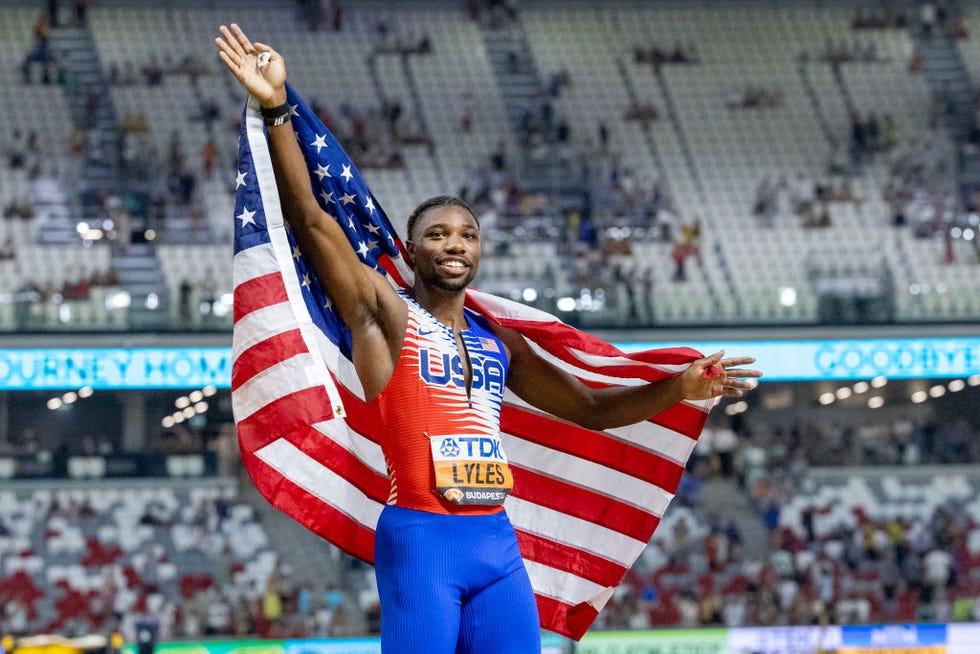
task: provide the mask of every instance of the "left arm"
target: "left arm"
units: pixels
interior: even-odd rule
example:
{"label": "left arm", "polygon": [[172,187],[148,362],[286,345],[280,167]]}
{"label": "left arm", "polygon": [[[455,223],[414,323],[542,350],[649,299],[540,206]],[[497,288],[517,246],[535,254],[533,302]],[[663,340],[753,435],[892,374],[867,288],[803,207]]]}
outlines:
{"label": "left arm", "polygon": [[754,363],[752,356],[723,359],[723,352],[694,361],[683,373],[657,381],[637,386],[590,387],[536,354],[520,334],[511,329],[496,327],[495,331],[507,347],[510,358],[507,386],[524,401],[542,410],[590,429],[604,429],[633,424],[647,419],[684,400],[702,400],[717,397],[741,397],[744,391],[754,389],[758,382],[742,379],[762,377],[762,372],[732,367]]}

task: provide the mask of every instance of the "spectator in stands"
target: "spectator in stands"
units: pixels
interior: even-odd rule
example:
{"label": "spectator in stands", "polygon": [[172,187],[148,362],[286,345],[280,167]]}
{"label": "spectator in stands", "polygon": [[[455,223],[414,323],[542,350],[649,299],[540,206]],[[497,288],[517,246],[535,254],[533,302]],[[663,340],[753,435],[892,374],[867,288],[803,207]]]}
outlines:
{"label": "spectator in stands", "polygon": [[11,598],[5,602],[3,610],[4,624],[5,627],[4,634],[9,634],[15,636],[30,636],[28,610],[27,606],[22,602],[17,599]]}
{"label": "spectator in stands", "polygon": [[671,257],[674,263],[674,269],[673,280],[676,282],[682,282],[687,280],[686,264],[687,260],[691,253],[690,247],[681,242],[676,242],[671,252]]}
{"label": "spectator in stands", "polygon": [[773,217],[776,211],[776,194],[777,190],[770,177],[766,176],[760,182],[755,193],[755,198],[752,211],[753,215],[757,217],[761,226],[770,227],[773,225]]}
{"label": "spectator in stands", "polygon": [[194,288],[190,281],[187,277],[182,277],[177,288],[177,317],[182,327],[191,327],[191,295],[194,291]]}
{"label": "spectator in stands", "polygon": [[84,27],[87,23],[88,0],[73,0],[73,7],[75,18],[75,25],[79,27]]}
{"label": "spectator in stands", "polygon": [[154,654],[160,627],[159,617],[150,613],[147,613],[138,615],[134,621],[135,635],[138,654]]}
{"label": "spectator in stands", "polygon": [[49,13],[42,13],[38,18],[34,26],[34,44],[35,52],[42,54],[48,53],[50,42],[51,25],[55,18],[56,14],[49,16]]}
{"label": "spectator in stands", "polygon": [[26,220],[32,219],[35,214],[35,209],[34,204],[28,195],[23,194],[21,195],[12,197],[10,201],[4,208],[3,213],[4,218],[18,218]]}
{"label": "spectator in stands", "polygon": [[344,10],[342,0],[330,0],[329,6],[331,27],[334,32],[340,32],[343,28],[343,18]]}
{"label": "spectator in stands", "polygon": [[624,120],[631,121],[636,121],[644,126],[658,119],[659,115],[659,109],[652,103],[633,102],[626,110],[623,115]]}
{"label": "spectator in stands", "polygon": [[282,629],[283,626],[282,597],[280,586],[280,579],[275,572],[268,580],[262,598],[262,617],[269,626],[270,630],[267,637],[281,637],[284,635]]}
{"label": "spectator in stands", "polygon": [[670,50],[657,44],[650,46],[636,46],[633,50],[635,63],[648,63],[653,65],[655,70],[659,70],[660,66],[668,63],[673,64],[691,64],[701,62],[696,47],[693,41],[685,45],[678,40]]}
{"label": "spectator in stands", "polygon": [[930,0],[927,0],[921,3],[919,10],[919,24],[922,34],[927,37],[931,37],[937,22],[937,8],[936,4]]}
{"label": "spectator in stands", "polygon": [[675,208],[669,198],[657,203],[659,206],[655,214],[652,226],[660,241],[665,242],[669,242],[673,240],[678,224],[679,219]]}
{"label": "spectator in stands", "polygon": [[681,241],[687,248],[691,256],[693,256],[696,262],[700,265],[701,261],[701,244],[700,240],[701,234],[701,223],[700,219],[696,218],[689,222],[685,222],[681,227]]}
{"label": "spectator in stands", "polygon": [[740,93],[733,96],[728,100],[727,105],[729,109],[750,109],[773,108],[781,105],[783,100],[782,90],[777,89],[771,89],[761,85],[749,84]]}
{"label": "spectator in stands", "polygon": [[835,69],[839,67],[841,63],[853,61],[856,54],[853,48],[844,41],[835,43],[829,36],[825,41],[823,49],[819,56],[820,60],[831,64]]}
{"label": "spectator in stands", "polygon": [[810,210],[804,213],[801,225],[805,228],[826,228],[832,226],[832,219],[829,208],[829,202],[816,202],[811,205]]}
{"label": "spectator in stands", "polygon": [[923,71],[924,61],[922,54],[918,52],[914,52],[910,57],[907,64],[907,73],[914,74],[920,73]]}
{"label": "spectator in stands", "polygon": [[110,264],[108,267],[99,273],[97,272],[93,277],[92,284],[96,286],[115,286],[119,284],[118,276],[118,272],[116,268]]}
{"label": "spectator in stands", "polygon": [[947,30],[947,35],[950,39],[957,40],[961,40],[969,38],[969,32],[962,17],[957,17],[949,22],[949,26]]}
{"label": "spectator in stands", "polygon": [[233,634],[233,622],[232,607],[221,591],[223,587],[216,588],[212,587],[205,591],[208,595],[207,608],[204,623],[204,636],[228,636]]}
{"label": "spectator in stands", "polygon": [[62,297],[66,300],[88,300],[90,295],[91,287],[91,279],[83,269],[75,281],[65,280],[64,284],[61,291]]}
{"label": "spectator in stands", "polygon": [[217,154],[217,149],[213,139],[208,139],[201,148],[201,156],[202,168],[208,180],[212,179],[215,161]]}
{"label": "spectator in stands", "polygon": [[857,8],[855,10],[851,25],[853,30],[866,29],[870,29],[874,24],[874,15],[866,14],[864,8]]}
{"label": "spectator in stands", "polygon": [[8,165],[13,169],[20,169],[25,166],[26,154],[26,135],[20,127],[14,127],[11,135],[10,142],[6,149],[6,153]]}
{"label": "spectator in stands", "polygon": [[737,436],[733,430],[729,427],[721,427],[716,429],[712,440],[713,452],[717,462],[717,468],[722,477],[728,478],[733,477],[735,469],[735,461],[736,451],[739,445]]}
{"label": "spectator in stands", "polygon": [[164,74],[164,70],[157,58],[155,54],[151,54],[148,62],[142,67],[141,71],[144,81],[147,86],[158,86],[162,84]]}

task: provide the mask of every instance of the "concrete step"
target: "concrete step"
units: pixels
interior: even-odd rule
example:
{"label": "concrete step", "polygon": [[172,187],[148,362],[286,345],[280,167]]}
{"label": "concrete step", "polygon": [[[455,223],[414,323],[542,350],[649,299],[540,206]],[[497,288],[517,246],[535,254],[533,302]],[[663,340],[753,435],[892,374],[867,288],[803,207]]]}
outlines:
{"label": "concrete step", "polygon": [[142,291],[150,291],[154,293],[163,282],[162,274],[156,270],[145,271],[135,270],[122,271],[117,269],[119,281],[128,287],[132,287]]}
{"label": "concrete step", "polygon": [[154,251],[141,251],[137,249],[139,244],[131,243],[127,249],[126,253],[118,255],[113,257],[113,262],[116,267],[121,270],[138,270],[157,269],[157,264]]}
{"label": "concrete step", "polygon": [[533,73],[507,73],[499,76],[499,80],[502,91],[506,92],[509,89],[532,89],[537,92],[540,88],[538,77]]}

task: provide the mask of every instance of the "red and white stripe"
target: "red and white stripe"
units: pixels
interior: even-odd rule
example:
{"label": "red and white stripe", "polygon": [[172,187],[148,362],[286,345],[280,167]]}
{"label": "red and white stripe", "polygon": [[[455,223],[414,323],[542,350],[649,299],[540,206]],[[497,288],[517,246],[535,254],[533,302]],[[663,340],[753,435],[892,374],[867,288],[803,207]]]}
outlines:
{"label": "red and white stripe", "polygon": [[[259,181],[272,242],[245,250],[234,256],[235,314],[233,365],[233,402],[243,460],[256,486],[273,504],[344,551],[369,562],[373,560],[373,532],[390,487],[374,424],[369,420],[352,365],[312,323],[306,311],[284,229],[268,152],[257,113],[250,110],[248,132],[256,169],[266,168]],[[706,419],[710,403],[680,404],[638,425],[601,432],[585,429],[544,414],[508,393],[501,415],[501,426],[516,484],[506,503],[537,598],[543,627],[577,639],[583,634],[650,539],[678,485],[686,461]],[[569,327],[548,314],[472,290],[467,301],[490,318],[522,332],[540,354],[591,385],[635,385],[677,374],[700,355],[692,350],[677,349],[626,355],[607,343]],[[386,262],[403,279],[411,279],[403,261]]]}

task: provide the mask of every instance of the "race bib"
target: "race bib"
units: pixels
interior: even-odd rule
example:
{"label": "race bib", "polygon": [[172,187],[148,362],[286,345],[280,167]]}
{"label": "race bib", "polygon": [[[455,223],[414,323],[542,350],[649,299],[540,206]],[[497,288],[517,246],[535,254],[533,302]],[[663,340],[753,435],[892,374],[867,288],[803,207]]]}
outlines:
{"label": "race bib", "polygon": [[458,504],[501,505],[513,486],[513,480],[499,436],[450,435],[446,436],[429,436],[435,473],[436,489],[445,500]]}

